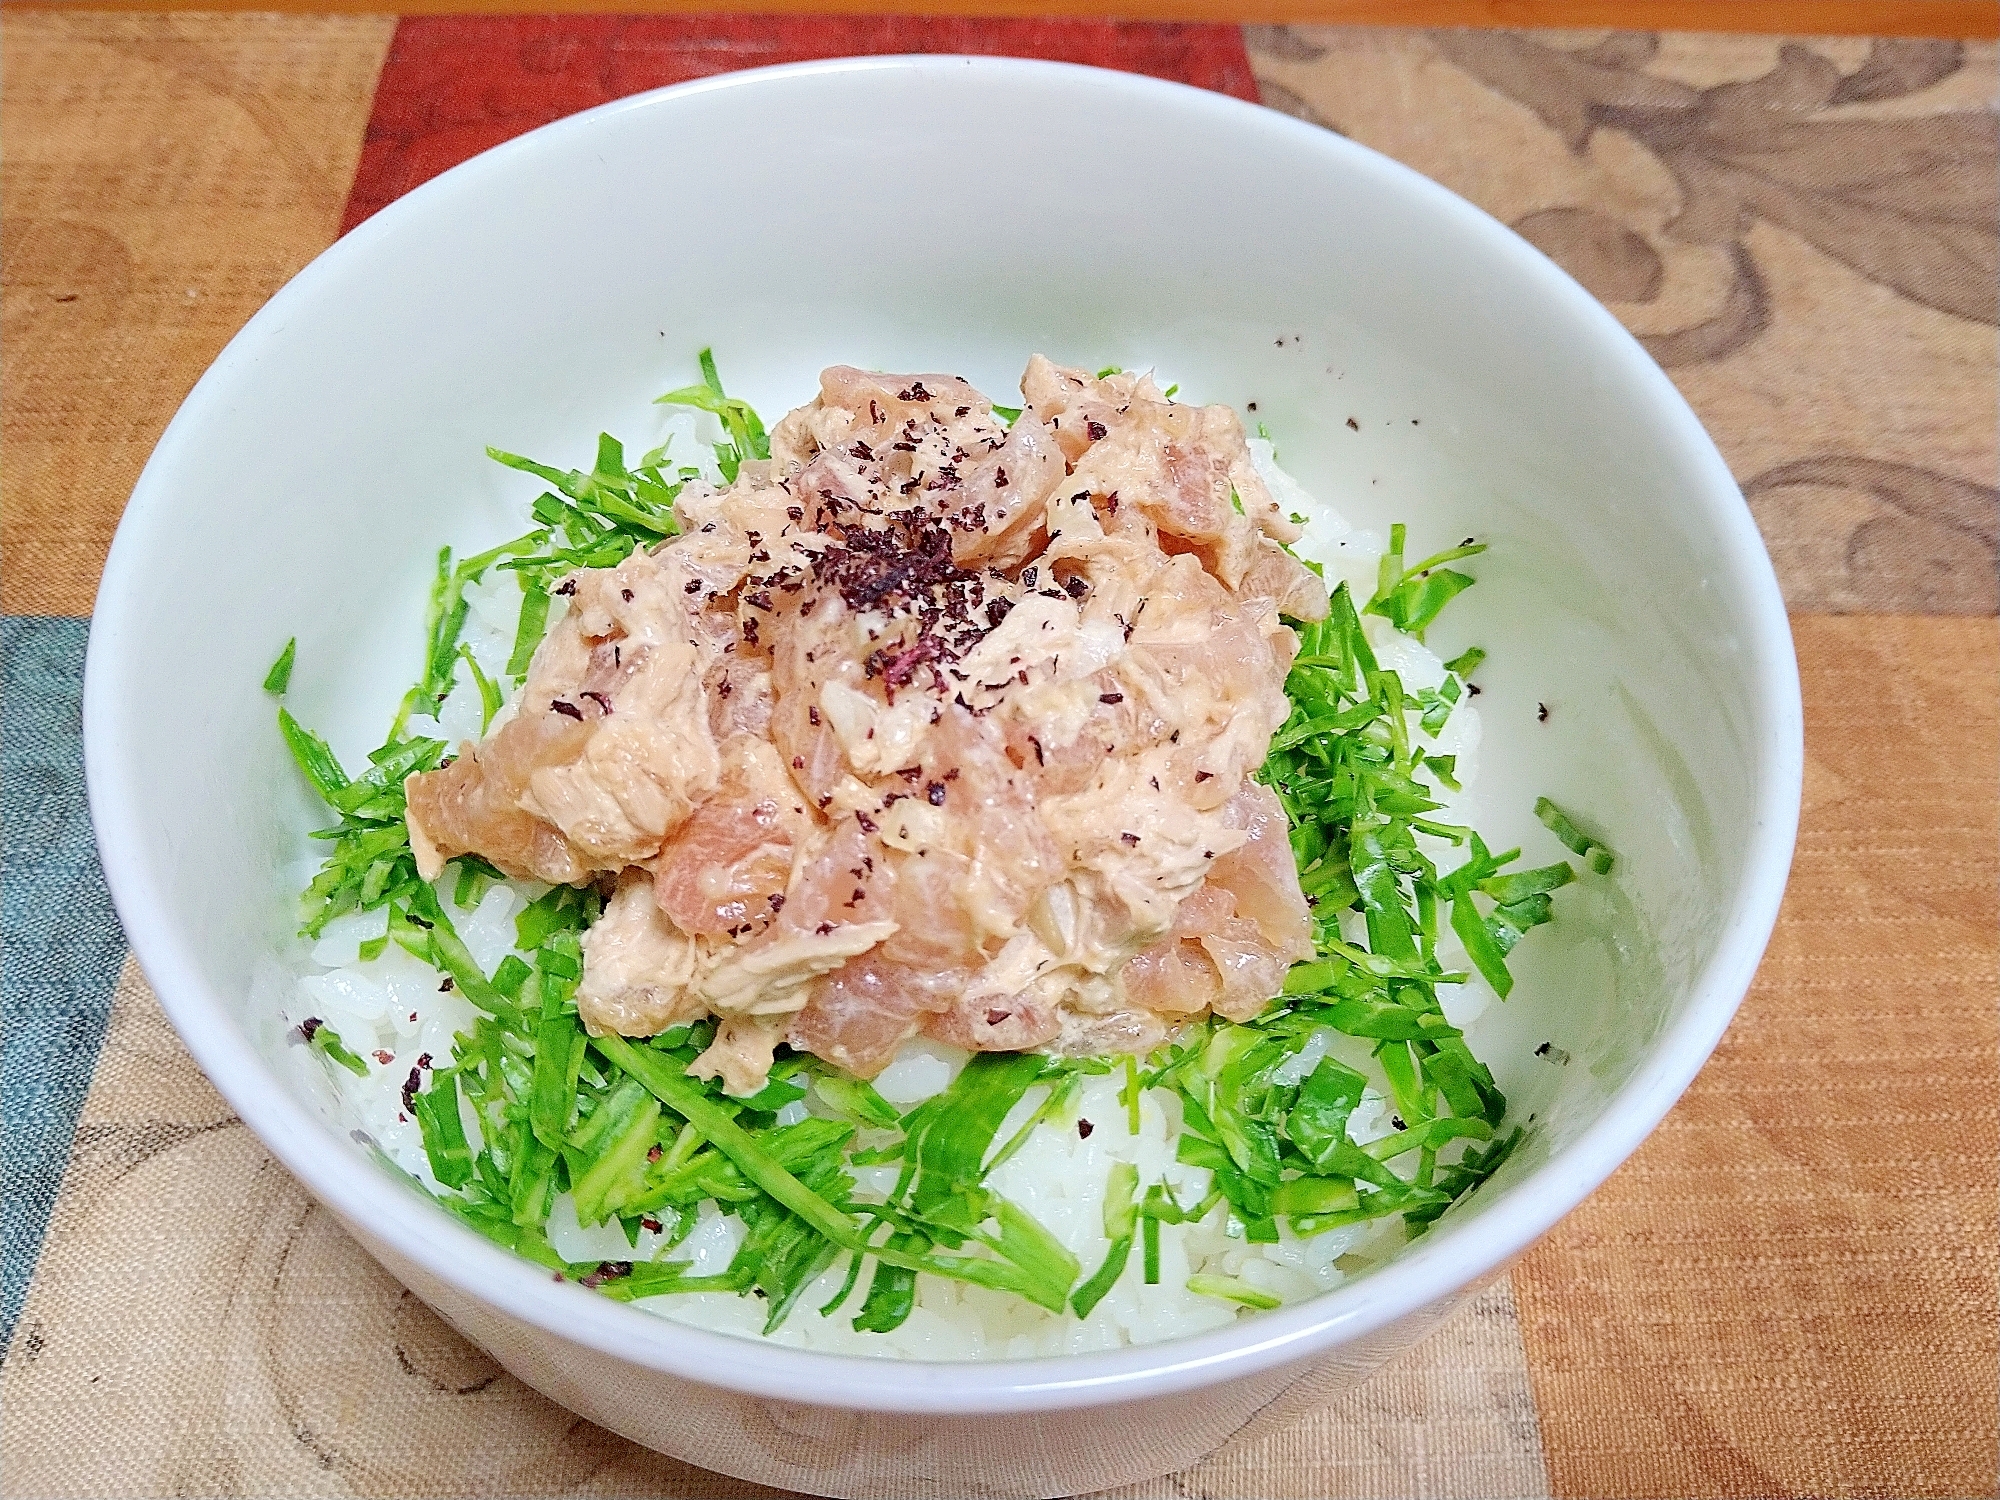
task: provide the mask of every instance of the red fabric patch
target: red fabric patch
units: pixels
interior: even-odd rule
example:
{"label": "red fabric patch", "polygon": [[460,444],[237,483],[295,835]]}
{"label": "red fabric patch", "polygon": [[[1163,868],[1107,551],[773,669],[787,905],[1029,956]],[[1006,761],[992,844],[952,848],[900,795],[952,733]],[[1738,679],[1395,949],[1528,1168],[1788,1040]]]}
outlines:
{"label": "red fabric patch", "polygon": [[1239,29],[1233,25],[1131,23],[1089,20],[971,19],[898,16],[441,15],[402,17],[384,66],[342,225],[343,233],[419,184],[493,145],[577,111],[645,90],[745,68],[835,56],[936,53],[1020,56],[1098,65],[1193,84],[1255,102],[1258,97]]}

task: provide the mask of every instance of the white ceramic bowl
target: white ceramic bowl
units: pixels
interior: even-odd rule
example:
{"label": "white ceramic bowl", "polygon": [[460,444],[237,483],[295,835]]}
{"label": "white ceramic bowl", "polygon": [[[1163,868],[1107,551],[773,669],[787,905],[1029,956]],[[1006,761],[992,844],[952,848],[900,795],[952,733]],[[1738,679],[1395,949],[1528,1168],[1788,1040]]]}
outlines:
{"label": "white ceramic bowl", "polygon": [[[1803,752],[1797,676],[1781,598],[1750,515],[1718,454],[1668,380],[1602,308],[1524,242],[1446,190],[1334,134],[1218,95],[1111,72],[997,59],[885,58],[737,73],[622,101],[534,132],[454,170],[386,209],[311,264],[243,330],[186,401],[137,486],[103,575],[85,686],[89,786],[106,872],[134,948],[186,1044],[245,1121],[392,1272],[522,1378],[585,1415],[662,1451],[761,1482],[834,1494],[1074,1493],[1161,1473],[1209,1453],[1280,1396],[1357,1379],[1414,1339],[1596,1187],[1653,1128],[1710,1053],[1749,982],[1775,917],[1794,839]],[[1501,1174],[1389,1267],[1322,1297],[1181,1342],[1044,1361],[938,1365],[843,1359],[697,1331],[553,1282],[394,1183],[271,1066],[272,1027],[250,1012],[252,973],[285,951],[301,834],[317,823],[257,685],[280,643],[300,639],[291,706],[352,758],[373,744],[413,666],[429,558],[519,530],[522,484],[480,457],[483,443],[584,463],[600,424],[640,442],[658,419],[649,397],[684,380],[701,345],[714,344],[732,387],[772,414],[806,397],[824,363],[961,371],[998,395],[1035,349],[1078,364],[1158,365],[1197,399],[1252,403],[1307,486],[1362,525],[1408,520],[1419,551],[1475,532],[1494,544],[1440,636],[1488,647],[1481,797],[1493,835],[1557,856],[1528,809],[1546,791],[1605,827],[1621,857],[1616,885],[1565,894],[1564,919],[1523,946],[1519,988],[1471,1033],[1532,1134]],[[1566,1068],[1532,1056],[1545,1039],[1571,1054]]]}

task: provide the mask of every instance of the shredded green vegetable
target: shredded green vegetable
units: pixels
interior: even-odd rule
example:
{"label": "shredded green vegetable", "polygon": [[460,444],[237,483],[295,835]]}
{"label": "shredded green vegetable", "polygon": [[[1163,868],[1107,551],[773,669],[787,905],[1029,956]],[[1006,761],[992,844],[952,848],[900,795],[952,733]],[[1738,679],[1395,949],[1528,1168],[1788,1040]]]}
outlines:
{"label": "shredded green vegetable", "polygon": [[1454,596],[1473,585],[1471,576],[1446,568],[1444,564],[1478,555],[1487,549],[1471,541],[1431,556],[1408,568],[1403,561],[1406,528],[1398,523],[1391,528],[1391,546],[1381,560],[1378,587],[1365,612],[1385,617],[1398,629],[1422,642],[1425,631]]}
{"label": "shredded green vegetable", "polygon": [[281,697],[286,693],[296,657],[297,641],[294,637],[289,639],[270,669],[263,683],[263,691]]}
{"label": "shredded green vegetable", "polygon": [[718,464],[725,481],[734,483],[744,460],[770,458],[769,440],[758,414],[745,401],[728,396],[723,389],[711,351],[704,349],[698,357],[703,378],[702,384],[680,388],[657,398],[657,403],[689,406],[712,413],[720,418],[729,435],[728,440],[714,446]]}
{"label": "shredded green vegetable", "polygon": [[344,1045],[338,1033],[318,1018],[311,1018],[299,1029],[314,1050],[334,1063],[361,1077],[366,1077],[368,1072],[367,1063]]}
{"label": "shredded green vegetable", "polygon": [[1104,1232],[1111,1242],[1107,1255],[1096,1272],[1072,1294],[1071,1303],[1078,1317],[1087,1317],[1120,1277],[1129,1258],[1138,1221],[1138,1205],[1135,1200],[1138,1184],[1138,1170],[1131,1162],[1117,1162],[1110,1169],[1102,1215]]}
{"label": "shredded green vegetable", "polygon": [[[1292,968],[1280,997],[1247,1024],[1204,1018],[1148,1059],[1055,1059],[1032,1054],[976,1054],[944,1091],[902,1114],[865,1081],[783,1047],[763,1090],[737,1099],[686,1072],[715,1035],[709,1020],[646,1039],[586,1036],[575,1004],[583,934],[602,910],[596,890],[555,887],[518,914],[515,952],[487,974],[459,938],[450,911],[471,908],[500,873],[476,857],[457,860],[449,900],[418,876],[404,821],[404,778],[440,764],[446,743],[406,732],[412,715],[435,714],[464,671],[489,727],[505,694],[462,641],[469,587],[497,568],[519,578],[523,600],[505,677],[521,680],[547,625],[551,587],[575,568],[605,568],[677,534],[673,502],[694,469],[669,469],[664,448],[631,465],[607,433],[587,474],[491,449],[493,459],[551,485],[532,505],[536,530],[461,562],[439,553],[426,620],[422,672],[366,769],[351,777],[325,741],[279,708],[279,728],[304,776],[336,814],[327,861],[304,895],[301,931],[315,936],[338,914],[387,908],[387,930],[361,956],[394,943],[434,968],[480,1012],[451,1054],[405,1091],[441,1203],[483,1234],[616,1300],[715,1290],[763,1297],[767,1331],[780,1325],[818,1276],[846,1262],[824,1316],[851,1305],[854,1329],[888,1333],[910,1318],[922,1274],[1003,1290],[1049,1310],[1087,1318],[1138,1261],[1147,1285],[1161,1281],[1161,1227],[1226,1214],[1228,1232],[1255,1243],[1398,1216],[1414,1235],[1493,1173],[1521,1138],[1492,1075],[1441,1010],[1438,988],[1469,980],[1439,959],[1447,928],[1497,995],[1512,989],[1507,957],[1576,874],[1567,863],[1510,872],[1521,851],[1492,854],[1474,830],[1436,821],[1441,787],[1456,791],[1454,759],[1424,747],[1448,722],[1485,654],[1474,647],[1448,662],[1440,685],[1413,692],[1379,663],[1361,621],[1371,615],[1418,639],[1473,578],[1446,566],[1484,551],[1473,539],[1408,566],[1397,525],[1373,595],[1359,606],[1343,583],[1324,623],[1297,625],[1301,649],[1285,686],[1293,708],[1258,775],[1284,804],[1303,890],[1315,909],[1315,955]],[[1102,1213],[1108,1252],[1089,1275],[1048,1229],[989,1185],[992,1172],[1067,1113],[1085,1079],[1116,1069],[1125,1128],[1136,1137],[1147,1090],[1179,1098],[1178,1163],[1209,1173],[1195,1203],[1122,1161],[1111,1168]],[[710,352],[701,352],[702,380],[658,399],[715,414],[727,434],[715,457],[726,479],[771,450],[758,414],[724,390]],[[619,1224],[632,1259],[567,1263],[547,1240],[547,1218],[563,1192],[583,1225]],[[746,1233],[725,1269],[698,1276],[676,1252],[706,1211],[736,1216]],[[1535,810],[1560,840],[1602,873],[1612,852],[1545,798]],[[1191,1275],[1187,1290],[1255,1309],[1279,1305],[1277,1296],[1234,1277]],[[1393,1133],[1360,1145],[1349,1122],[1372,1087],[1394,1106]],[[369,1067],[318,1021],[306,1036],[328,1060],[366,1077]],[[1327,1032],[1359,1044],[1305,1068],[1299,1054]],[[862,1192],[856,1169],[898,1163],[893,1189]],[[282,696],[296,655],[289,643],[263,685]],[[1459,850],[1463,862],[1440,870],[1438,850]],[[783,1113],[808,1098],[820,1113]]]}
{"label": "shredded green vegetable", "polygon": [[1240,1279],[1216,1275],[1198,1275],[1188,1277],[1186,1284],[1188,1290],[1202,1295],[1220,1298],[1261,1310],[1271,1309],[1281,1305],[1281,1299],[1272,1293],[1255,1287]]}
{"label": "shredded green vegetable", "polygon": [[1615,864],[1615,855],[1607,845],[1582,830],[1574,819],[1547,797],[1540,797],[1535,804],[1535,814],[1565,846],[1584,858],[1594,873],[1610,874]]}

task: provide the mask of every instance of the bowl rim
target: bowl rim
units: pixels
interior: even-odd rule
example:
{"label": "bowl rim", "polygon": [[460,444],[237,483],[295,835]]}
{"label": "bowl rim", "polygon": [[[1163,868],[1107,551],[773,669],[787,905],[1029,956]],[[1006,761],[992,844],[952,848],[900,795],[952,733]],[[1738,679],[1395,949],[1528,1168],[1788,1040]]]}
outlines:
{"label": "bowl rim", "polygon": [[[1795,843],[1803,772],[1803,714],[1793,642],[1775,573],[1747,505],[1715,446],[1671,381],[1603,306],[1518,235],[1461,197],[1396,161],[1324,129],[1225,94],[1146,76],[1034,59],[949,54],[822,59],[717,75],[623,98],[561,119],[490,149],[410,191],[323,251],[246,323],[187,396],[149,459],[118,527],[100,582],[88,647],[83,709],[87,791],[104,872],[131,947],[188,1050],[239,1116],[309,1190],[372,1248],[383,1247],[473,1299],[536,1329],[633,1364],[739,1393],[846,1409],[942,1415],[1060,1410],[1164,1395],[1324,1354],[1432,1304],[1443,1304],[1504,1268],[1603,1182],[1660,1122],[1712,1052],[1750,984],[1775,922]],[[1761,714],[1753,774],[1755,818],[1735,904],[1681,1015],[1654,1038],[1644,1061],[1583,1132],[1480,1212],[1476,1233],[1447,1221],[1384,1268],[1327,1293],[1207,1333],[1115,1350],[1020,1360],[937,1362],[824,1353],[689,1326],[563,1283],[412,1196],[390,1190],[378,1165],[348,1151],[326,1152],[327,1127],[282,1087],[206,981],[142,859],[143,800],[119,754],[140,728],[126,725],[115,689],[120,641],[148,629],[122,602],[174,503],[174,472],[204,413],[254,370],[258,351],[347,259],[560,140],[705,94],[837,76],[934,75],[968,69],[1049,86],[1160,100],[1234,134],[1307,141],[1341,171],[1371,175],[1426,207],[1485,254],[1504,257],[1596,335],[1597,350],[1649,395],[1663,432],[1703,481],[1687,498],[1713,527],[1721,558],[1717,576],[1744,614],[1751,700]]]}

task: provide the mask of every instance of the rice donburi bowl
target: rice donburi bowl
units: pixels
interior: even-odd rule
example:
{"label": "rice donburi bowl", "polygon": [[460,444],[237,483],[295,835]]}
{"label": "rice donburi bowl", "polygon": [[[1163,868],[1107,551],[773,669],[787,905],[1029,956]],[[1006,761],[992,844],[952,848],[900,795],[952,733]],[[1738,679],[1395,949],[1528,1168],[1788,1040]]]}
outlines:
{"label": "rice donburi bowl", "polygon": [[[1422,1334],[1467,1288],[1521,1251],[1633,1150],[1687,1083],[1746,987],[1776,908],[1798,802],[1797,688],[1780,599],[1743,501],[1673,387],[1613,320],[1531,249],[1444,191],[1330,133],[1217,96],[1109,73],[995,59],[877,59],[707,79],[538,131],[427,184],[345,237],[253,320],[183,405],[128,506],[104,574],[84,692],[92,812],[112,893],[138,959],[187,1046],[246,1126],[402,1282],[511,1370],[566,1405],[649,1445],[757,1481],[850,1495],[924,1484],[967,1492],[1075,1494],[1179,1467],[1223,1442],[1308,1370],[1349,1383]],[[958,369],[997,394],[1036,347],[1069,364],[1157,365],[1255,424],[1268,421],[1288,468],[1361,529],[1316,520],[1298,547],[1368,598],[1368,568],[1332,566],[1405,519],[1422,548],[1494,544],[1467,571],[1479,577],[1426,637],[1434,656],[1486,646],[1471,810],[1492,844],[1533,848],[1549,831],[1532,814],[1547,793],[1619,853],[1616,871],[1554,892],[1557,920],[1529,934],[1509,960],[1520,980],[1506,1001],[1458,1018],[1527,1132],[1513,1154],[1462,1207],[1365,1276],[1166,1341],[1015,1359],[999,1342],[981,1360],[858,1359],[784,1346],[816,1314],[807,1294],[769,1338],[724,1337],[613,1300],[497,1244],[404,1183],[354,1139],[341,1077],[293,1004],[302,966],[332,980],[379,934],[327,926],[323,959],[297,951],[302,837],[330,820],[270,726],[272,700],[255,689],[289,633],[299,637],[286,705],[360,774],[411,674],[438,545],[504,543],[538,486],[477,458],[490,443],[594,468],[586,437],[601,425],[646,441],[651,398],[708,341],[725,355],[731,387],[774,414],[810,396],[817,371]],[[374,963],[410,966],[378,989],[400,1066],[476,1021],[432,970],[393,939]],[[1004,162],[1039,213],[962,217],[920,211],[939,154]],[[491,884],[469,909],[441,899],[490,982],[520,940],[519,919],[548,893]],[[520,580],[491,574],[469,588],[465,640],[495,686],[509,661]],[[1077,1148],[1125,1141],[1122,1065],[1087,1075],[1058,1117]],[[948,1088],[954,1059],[899,1061],[873,1084],[899,1114]],[[463,679],[423,738],[479,738],[482,698]],[[1132,1287],[1167,1287],[1176,1225],[1158,1224],[1162,1281],[1144,1282],[1145,1229],[1098,1317]],[[613,1266],[636,1253],[614,1216],[564,1260]],[[1071,1249],[1075,1291],[1103,1266],[1101,1204],[1069,1210],[1098,1238]],[[826,235],[864,162],[879,213]],[[1095,133],[1118,172],[1076,172],[1075,141]],[[1395,1129],[1364,1097],[1348,1115],[1348,1140]],[[688,204],[756,204],[689,232]],[[1141,1089],[1141,1132],[1184,1090]],[[1012,1177],[1029,1144],[986,1180],[1002,1196],[1026,1196]],[[365,1130],[394,1162],[399,1083],[382,1129]],[[1056,1173],[1104,1195],[1102,1159]],[[438,1031],[394,1036],[430,995]],[[1052,1201],[1024,1206],[1059,1239],[1065,1214]],[[993,1121],[994,1152],[1022,1122]]]}

